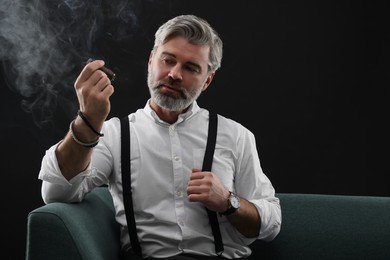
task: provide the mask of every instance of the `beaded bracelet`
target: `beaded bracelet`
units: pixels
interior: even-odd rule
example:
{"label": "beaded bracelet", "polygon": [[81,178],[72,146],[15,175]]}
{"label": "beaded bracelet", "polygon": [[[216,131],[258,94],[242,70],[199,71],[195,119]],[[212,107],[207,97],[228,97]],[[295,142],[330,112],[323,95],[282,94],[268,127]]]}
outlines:
{"label": "beaded bracelet", "polygon": [[74,120],[70,123],[69,130],[71,135],[74,141],[84,147],[91,148],[95,147],[99,142],[100,138],[99,138],[95,141],[91,143],[85,143],[79,140],[75,135],[73,131],[73,126]]}
{"label": "beaded bracelet", "polygon": [[93,127],[82,112],[79,110],[78,109],[78,114],[82,119],[87,126],[97,135],[101,137],[105,136],[104,135],[103,133],[100,133],[93,128]]}

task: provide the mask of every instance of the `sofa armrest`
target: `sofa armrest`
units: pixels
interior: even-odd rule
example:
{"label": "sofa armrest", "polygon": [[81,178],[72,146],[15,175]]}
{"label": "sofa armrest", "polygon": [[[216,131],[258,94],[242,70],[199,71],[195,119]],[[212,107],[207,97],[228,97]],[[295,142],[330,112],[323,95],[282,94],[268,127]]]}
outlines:
{"label": "sofa armrest", "polygon": [[26,260],[54,260],[66,259],[79,260],[103,260],[119,258],[120,254],[120,241],[119,226],[115,219],[114,207],[110,193],[106,187],[98,187],[88,194],[82,202],[78,203],[53,203],[45,205],[30,212],[28,216],[27,223]]}

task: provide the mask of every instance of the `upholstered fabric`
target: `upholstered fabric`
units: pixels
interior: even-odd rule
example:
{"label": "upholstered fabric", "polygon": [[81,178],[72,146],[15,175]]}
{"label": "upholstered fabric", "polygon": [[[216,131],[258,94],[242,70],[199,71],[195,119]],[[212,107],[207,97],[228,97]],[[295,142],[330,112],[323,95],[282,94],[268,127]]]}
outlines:
{"label": "upholstered fabric", "polygon": [[282,227],[278,236],[271,242],[257,242],[253,254],[254,259],[293,259],[355,259],[390,259],[390,197],[384,197],[329,195],[305,194],[286,194],[277,194],[281,201],[282,213]]}
{"label": "upholstered fabric", "polygon": [[[257,241],[251,245],[253,252],[251,259],[344,259],[390,259],[390,198],[384,197],[329,195],[278,193],[281,202],[282,212],[282,228],[278,236],[272,242]],[[57,203],[48,204],[32,211],[28,216],[26,260],[62,259],[81,260],[115,260],[119,258],[120,251],[119,240],[119,229],[114,217],[114,209],[110,195],[106,187],[99,187],[89,194],[83,202],[75,204]]]}
{"label": "upholstered fabric", "polygon": [[43,206],[30,212],[28,216],[26,259],[31,260],[58,260],[62,259],[75,260],[114,260],[119,258],[120,251],[119,236],[119,227],[114,218],[114,206],[110,195],[106,187],[99,187],[89,194],[82,203],[54,203]]}

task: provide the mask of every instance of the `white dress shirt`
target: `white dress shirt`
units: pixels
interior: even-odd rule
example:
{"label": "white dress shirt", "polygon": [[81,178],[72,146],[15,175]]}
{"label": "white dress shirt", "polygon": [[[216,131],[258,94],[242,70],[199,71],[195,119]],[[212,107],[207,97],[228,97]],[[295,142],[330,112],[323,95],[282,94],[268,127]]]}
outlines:
{"label": "white dress shirt", "polygon": [[[159,119],[149,105],[149,100],[145,107],[129,115],[131,135],[131,174],[135,216],[139,239],[144,256],[163,258],[183,253],[207,255],[215,255],[214,241],[206,210],[202,204],[187,201],[186,187],[193,168],[202,168],[208,132],[208,111],[199,107],[195,101],[186,113],[182,113],[174,124],[169,124]],[[281,214],[279,200],[275,195],[275,191],[270,181],[262,171],[254,136],[249,130],[233,120],[218,115],[218,128],[216,146],[212,166],[212,170],[222,181],[227,188],[253,203],[261,215],[261,230],[257,239],[271,240],[280,232]],[[130,247],[130,239],[128,234],[122,195],[120,140],[120,119],[115,117],[105,121],[102,130],[104,136],[94,149],[89,167],[68,182],[63,176],[59,168],[55,153],[58,143],[47,150],[42,162],[39,179],[43,180],[42,189],[42,196],[45,203],[57,201],[78,202],[95,187],[107,184],[113,199],[116,211],[116,219],[120,223],[122,247]],[[252,250],[247,246],[257,238],[246,238],[233,227],[225,216],[217,214],[225,249],[223,255],[227,258],[235,258],[249,256]]]}

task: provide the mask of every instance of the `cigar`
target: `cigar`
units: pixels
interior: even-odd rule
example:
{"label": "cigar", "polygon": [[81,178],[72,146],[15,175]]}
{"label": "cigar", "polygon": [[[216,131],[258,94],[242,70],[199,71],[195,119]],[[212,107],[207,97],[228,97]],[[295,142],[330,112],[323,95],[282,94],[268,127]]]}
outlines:
{"label": "cigar", "polygon": [[[116,74],[111,70],[104,66],[98,69],[102,71],[108,76],[108,78],[112,81],[114,81],[116,76]],[[93,61],[93,59],[89,58],[87,61],[87,63],[89,63]]]}

